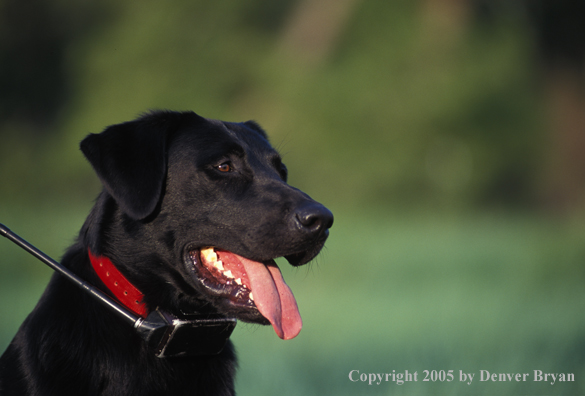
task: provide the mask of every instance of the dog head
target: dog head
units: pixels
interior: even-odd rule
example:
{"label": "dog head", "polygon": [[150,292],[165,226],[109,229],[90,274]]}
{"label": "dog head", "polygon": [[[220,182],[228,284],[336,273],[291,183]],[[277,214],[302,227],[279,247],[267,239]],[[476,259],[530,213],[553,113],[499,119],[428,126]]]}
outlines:
{"label": "dog head", "polygon": [[122,273],[144,293],[144,301],[150,309],[187,310],[205,313],[216,313],[254,323],[271,324],[280,338],[289,339],[297,335],[302,325],[295,299],[282,277],[274,259],[283,256],[295,267],[314,259],[323,246],[333,221],[331,212],[304,193],[287,184],[287,170],[277,152],[269,143],[265,133],[255,122],[233,123],[207,119],[190,112],[153,112],[133,121],[108,127],[103,133],[89,135],[81,144],[81,148],[102,182],[104,189],[83,231],[85,242],[92,251],[110,258]]}

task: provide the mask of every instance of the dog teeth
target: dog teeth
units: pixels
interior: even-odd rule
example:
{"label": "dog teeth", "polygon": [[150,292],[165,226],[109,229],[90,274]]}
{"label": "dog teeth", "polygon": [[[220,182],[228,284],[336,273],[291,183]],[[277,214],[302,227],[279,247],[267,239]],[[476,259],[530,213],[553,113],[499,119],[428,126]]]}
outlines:
{"label": "dog teeth", "polygon": [[217,261],[217,255],[213,247],[208,247],[210,248],[205,248],[200,250],[201,255],[202,255],[207,262],[213,262]]}
{"label": "dog teeth", "polygon": [[219,261],[217,261],[213,264],[215,268],[216,268],[221,271],[224,271],[223,263],[220,259]]}
{"label": "dog teeth", "polygon": [[254,301],[254,298],[252,292],[250,292],[249,295],[249,299],[253,301]]}
{"label": "dog teeth", "polygon": [[[207,263],[213,265],[213,267],[219,270],[225,277],[229,279],[228,284],[232,284],[232,278],[236,284],[245,288],[248,288],[244,285],[240,277],[236,279],[234,275],[231,270],[225,270],[222,260],[218,260],[218,256],[213,247],[208,247],[200,249],[200,254],[203,260]],[[252,294],[250,292],[250,299],[253,300]]]}

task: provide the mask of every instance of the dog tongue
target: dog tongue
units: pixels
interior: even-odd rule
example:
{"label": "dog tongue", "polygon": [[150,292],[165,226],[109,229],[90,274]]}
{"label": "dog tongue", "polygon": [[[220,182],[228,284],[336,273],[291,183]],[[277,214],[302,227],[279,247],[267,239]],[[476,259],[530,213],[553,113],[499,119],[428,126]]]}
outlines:
{"label": "dog tongue", "polygon": [[254,303],[262,315],[269,320],[278,336],[282,339],[287,340],[294,338],[298,335],[302,327],[302,322],[296,301],[290,288],[286,284],[278,267],[274,261],[267,264],[250,260],[234,254],[243,265],[248,277],[254,298]]}

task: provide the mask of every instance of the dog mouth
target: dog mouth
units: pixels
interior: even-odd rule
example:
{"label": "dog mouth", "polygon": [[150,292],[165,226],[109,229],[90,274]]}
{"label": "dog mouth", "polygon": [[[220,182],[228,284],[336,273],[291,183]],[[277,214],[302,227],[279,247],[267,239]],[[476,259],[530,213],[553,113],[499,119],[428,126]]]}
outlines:
{"label": "dog mouth", "polygon": [[288,340],[297,336],[302,328],[302,322],[296,301],[290,288],[286,284],[278,267],[274,260],[261,261],[254,261],[225,250],[211,247],[190,250],[188,253],[195,279],[211,297],[218,298],[227,303],[238,312],[243,312],[244,320],[254,317],[255,311],[259,312],[272,326],[277,335],[282,339]]}

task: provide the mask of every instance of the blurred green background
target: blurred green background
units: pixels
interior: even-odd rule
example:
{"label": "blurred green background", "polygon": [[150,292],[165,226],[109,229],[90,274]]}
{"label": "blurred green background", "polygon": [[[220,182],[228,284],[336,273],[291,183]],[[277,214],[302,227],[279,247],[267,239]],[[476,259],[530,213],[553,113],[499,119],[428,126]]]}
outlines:
{"label": "blurred green background", "polygon": [[[431,395],[585,395],[585,78],[585,7],[581,2],[562,0],[424,0],[414,1],[318,0],[114,1],[0,1],[0,221],[57,259],[74,239],[101,186],[77,147],[86,134],[132,118],[149,109],[193,110],[206,117],[233,121],[256,120],[266,129],[290,170],[290,182],[328,206],[337,217],[325,250],[312,265],[295,270],[281,262],[281,268],[298,301],[305,327],[297,339],[283,342],[268,328],[239,323],[233,337],[241,359],[236,388],[240,395]],[[4,350],[45,287],[52,271],[7,241],[0,241],[0,350]],[[372,385],[348,380],[351,369],[362,373],[419,372],[418,383]],[[531,373],[530,382],[479,382],[479,370],[501,373]],[[575,382],[553,384],[532,381],[534,371],[575,374]],[[455,370],[455,382],[422,382],[423,370]],[[471,386],[458,381],[459,370],[477,375]]]}

